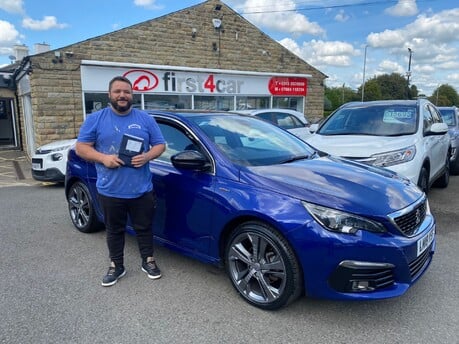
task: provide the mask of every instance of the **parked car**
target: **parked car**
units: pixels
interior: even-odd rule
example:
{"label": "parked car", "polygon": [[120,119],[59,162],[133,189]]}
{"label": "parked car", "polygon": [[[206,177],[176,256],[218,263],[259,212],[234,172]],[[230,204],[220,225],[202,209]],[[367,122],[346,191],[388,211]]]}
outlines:
{"label": "parked car", "polygon": [[[249,116],[227,113],[177,113],[152,111],[168,145],[164,154],[150,163],[157,200],[157,206],[154,224],[154,235],[157,243],[200,261],[224,267],[236,291],[249,303],[263,309],[278,309],[302,295],[342,300],[373,300],[400,296],[424,274],[431,262],[435,246],[436,221],[430,211],[426,196],[415,184],[391,171],[327,155],[321,156],[305,142],[268,122]],[[67,165],[65,192],[70,217],[76,229],[84,233],[98,230],[103,216],[97,199],[95,166],[80,158],[71,148]]]}
{"label": "parked car", "polygon": [[450,167],[451,173],[455,174],[459,174],[459,109],[455,106],[450,107],[437,107],[442,117],[444,122],[448,125],[448,130],[451,141],[451,146]]}
{"label": "parked car", "polygon": [[32,176],[35,180],[53,182],[64,182],[66,167],[68,150],[76,143],[76,139],[68,139],[66,140],[61,140],[52,142],[44,145],[37,148],[34,155],[32,157]]}
{"label": "parked car", "polygon": [[310,123],[302,112],[290,109],[274,108],[268,109],[258,109],[244,110],[236,111],[239,113],[252,115],[263,119],[269,121],[282,128],[289,131],[304,140],[311,135],[309,128]]}
{"label": "parked car", "polygon": [[306,141],[319,150],[332,154],[375,166],[385,167],[407,177],[419,186],[426,194],[433,183],[440,187],[447,187],[449,180],[449,158],[451,150],[450,140],[447,134],[448,129],[436,107],[426,99],[416,100],[391,100],[364,102],[355,102],[344,104],[327,118],[319,127],[311,126],[311,131],[315,132]]}

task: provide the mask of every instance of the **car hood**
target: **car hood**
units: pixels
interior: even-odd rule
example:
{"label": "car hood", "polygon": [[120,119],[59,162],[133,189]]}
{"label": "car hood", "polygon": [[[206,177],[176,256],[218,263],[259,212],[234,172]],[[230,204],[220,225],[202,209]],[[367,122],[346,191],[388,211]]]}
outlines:
{"label": "car hood", "polygon": [[360,135],[339,135],[329,136],[317,134],[313,134],[305,140],[305,141],[318,150],[334,155],[353,158],[366,158],[376,154],[388,152],[405,148],[415,144],[415,139],[413,135],[409,135],[393,137],[376,136]]}
{"label": "car hood", "polygon": [[247,178],[261,188],[267,188],[275,192],[282,193],[298,199],[341,210],[363,215],[385,216],[389,213],[402,209],[418,200],[423,194],[415,184],[391,171],[362,164],[353,161],[330,156],[320,158],[304,160],[280,165],[247,168],[248,174],[246,175],[241,171],[241,178]]}
{"label": "car hood", "polygon": [[44,151],[50,151],[62,149],[66,147],[69,147],[76,143],[77,140],[75,139],[67,139],[65,140],[60,140],[49,143],[39,147],[37,150]]}

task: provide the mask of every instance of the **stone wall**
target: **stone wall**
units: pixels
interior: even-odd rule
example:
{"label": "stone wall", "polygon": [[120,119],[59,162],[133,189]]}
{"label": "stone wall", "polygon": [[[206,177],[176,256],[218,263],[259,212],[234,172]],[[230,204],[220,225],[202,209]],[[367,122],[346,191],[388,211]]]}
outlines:
{"label": "stone wall", "polygon": [[[31,56],[32,70],[30,77],[31,83],[36,144],[39,145],[57,139],[76,137],[83,118],[83,112],[80,67],[81,60],[90,60],[208,68],[277,73],[310,74],[305,112],[308,119],[322,118],[324,91],[323,82],[326,76],[317,70],[262,32],[256,27],[218,0],[209,0],[201,4],[101,36],[96,37],[59,49],[37,55]],[[222,22],[221,30],[214,29],[212,18],[220,18]],[[196,28],[196,38],[192,37],[192,28]],[[62,55],[58,58],[54,55],[57,50]],[[217,5],[221,6],[221,10],[216,10]]]}

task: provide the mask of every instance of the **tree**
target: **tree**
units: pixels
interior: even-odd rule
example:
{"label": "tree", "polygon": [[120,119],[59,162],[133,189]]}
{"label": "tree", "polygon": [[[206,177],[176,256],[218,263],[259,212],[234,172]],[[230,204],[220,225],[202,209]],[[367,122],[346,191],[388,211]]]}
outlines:
{"label": "tree", "polygon": [[432,96],[428,98],[431,102],[438,106],[459,106],[459,96],[456,90],[451,86],[447,84],[443,84],[438,87],[432,94]]}
{"label": "tree", "polygon": [[[365,84],[364,101],[380,100],[382,97],[380,86],[375,78],[368,80]],[[362,93],[361,86],[358,90],[358,92],[361,96]]]}
{"label": "tree", "polygon": [[327,109],[334,110],[343,104],[352,101],[356,101],[360,100],[359,95],[353,90],[349,87],[346,87],[344,83],[342,87],[334,87],[328,88],[330,87],[325,86],[325,98],[332,104],[327,104]]}
{"label": "tree", "polygon": [[[394,99],[415,99],[418,95],[418,91],[415,85],[408,86],[407,79],[398,73],[394,73],[390,74],[385,74],[374,77],[365,82],[365,86],[364,101]],[[361,86],[358,91],[361,96]]]}

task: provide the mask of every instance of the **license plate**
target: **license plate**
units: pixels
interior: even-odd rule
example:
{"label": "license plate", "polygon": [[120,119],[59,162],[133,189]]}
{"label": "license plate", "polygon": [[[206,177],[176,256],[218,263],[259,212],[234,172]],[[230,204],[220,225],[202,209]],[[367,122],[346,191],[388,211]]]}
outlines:
{"label": "license plate", "polygon": [[430,245],[433,241],[435,236],[435,227],[434,227],[423,237],[417,241],[417,256],[421,255]]}
{"label": "license plate", "polygon": [[40,170],[42,167],[41,168],[41,163],[32,163],[32,169],[36,170]]}

